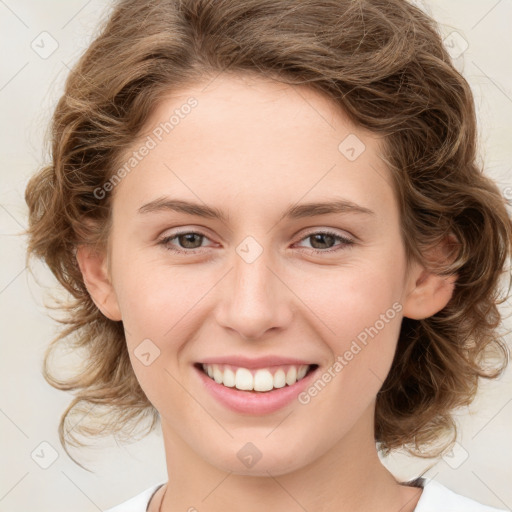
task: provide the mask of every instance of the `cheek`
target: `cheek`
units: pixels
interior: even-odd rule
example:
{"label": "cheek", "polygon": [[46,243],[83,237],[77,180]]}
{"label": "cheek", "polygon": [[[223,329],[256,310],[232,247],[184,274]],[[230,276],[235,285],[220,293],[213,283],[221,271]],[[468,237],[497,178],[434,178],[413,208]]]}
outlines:
{"label": "cheek", "polygon": [[332,354],[331,374],[343,377],[334,379],[337,383],[334,387],[343,390],[342,399],[352,403],[363,398],[367,400],[374,396],[387,376],[394,356],[402,319],[402,312],[399,262],[393,266],[375,260],[370,264],[362,264],[351,268],[345,267],[315,277],[302,283],[298,295],[306,298],[305,302],[315,315],[315,325],[321,330],[325,343]]}
{"label": "cheek", "polygon": [[125,274],[120,274],[118,299],[122,315],[127,345],[133,370],[142,389],[155,408],[160,411],[165,410],[167,400],[179,405],[183,392],[175,378],[177,368],[176,364],[181,348],[183,340],[187,338],[193,316],[194,307],[206,292],[206,285],[185,279],[185,272],[151,264],[134,262]]}
{"label": "cheek", "polygon": [[[375,263],[364,265],[341,267],[336,270],[331,269],[327,272],[317,273],[306,280],[301,276],[295,279],[297,295],[302,298],[317,318],[325,327],[330,336],[339,341],[343,348],[343,341],[352,339],[377,322],[377,330],[388,331],[387,327],[391,324],[397,324],[396,318],[401,308],[401,291],[399,273],[389,268],[379,267]],[[380,320],[385,315],[385,330]]]}
{"label": "cheek", "polygon": [[182,320],[189,315],[212,286],[207,276],[196,272],[191,272],[190,268],[170,267],[157,262],[142,261],[135,261],[123,272],[119,274],[119,278],[116,288],[116,292],[125,327],[131,332],[136,333],[140,336],[149,337],[153,336],[162,342],[172,329],[180,329]]}

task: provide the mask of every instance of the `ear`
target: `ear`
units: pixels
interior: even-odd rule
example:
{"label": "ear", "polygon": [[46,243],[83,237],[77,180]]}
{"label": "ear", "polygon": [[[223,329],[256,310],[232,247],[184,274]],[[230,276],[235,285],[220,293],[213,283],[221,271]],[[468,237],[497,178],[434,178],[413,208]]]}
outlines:
{"label": "ear", "polygon": [[87,289],[93,301],[101,312],[108,318],[115,321],[120,321],[122,318],[115,292],[110,279],[107,266],[107,257],[105,251],[101,252],[89,245],[82,244],[78,246],[76,254],[77,261],[80,269]]}
{"label": "ear", "polygon": [[[412,319],[424,319],[430,317],[443,309],[451,299],[458,275],[453,275],[448,277],[438,275],[428,270],[417,262],[414,262],[408,277],[407,282],[406,294],[403,305],[403,316]],[[458,244],[456,237],[451,233],[438,245],[430,249],[427,254],[427,261],[447,263],[451,256],[454,245]]]}

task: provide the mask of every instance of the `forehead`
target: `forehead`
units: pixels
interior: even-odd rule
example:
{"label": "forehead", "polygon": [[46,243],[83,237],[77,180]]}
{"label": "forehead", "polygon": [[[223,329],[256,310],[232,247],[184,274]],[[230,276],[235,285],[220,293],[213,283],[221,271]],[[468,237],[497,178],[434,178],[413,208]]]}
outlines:
{"label": "forehead", "polygon": [[[365,205],[392,201],[391,177],[380,155],[384,142],[374,134],[354,125],[339,106],[322,94],[306,86],[294,86],[270,80],[221,75],[211,81],[176,91],[161,100],[153,111],[140,136],[124,156],[126,162],[132,153],[150,140],[152,147],[117,188],[125,191],[124,198],[131,202],[131,211],[139,204],[155,198],[156,192],[215,201],[226,201],[235,206],[237,197],[245,206],[252,205],[260,210],[278,203],[292,203],[307,195],[307,200],[314,200],[333,192]],[[115,190],[117,196],[122,190]]]}

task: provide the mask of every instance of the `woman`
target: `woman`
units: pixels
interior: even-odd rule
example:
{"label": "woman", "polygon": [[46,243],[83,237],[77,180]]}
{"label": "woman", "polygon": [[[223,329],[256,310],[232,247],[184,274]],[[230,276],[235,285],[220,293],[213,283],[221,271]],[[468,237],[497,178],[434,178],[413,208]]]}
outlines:
{"label": "woman", "polygon": [[[378,455],[403,446],[413,453],[443,454],[455,441],[454,408],[472,402],[479,377],[495,378],[505,366],[507,349],[499,334],[498,287],[512,243],[512,224],[497,186],[475,165],[476,123],[470,86],[454,68],[430,17],[404,1],[180,0],[143,1],[118,1],[106,25],[71,72],[53,119],[53,162],[31,180],[25,196],[30,210],[29,253],[43,258],[75,300],[67,307],[69,327],[50,345],[47,356],[73,334],[72,347],[86,349],[85,368],[67,381],[55,378],[45,363],[44,375],[53,386],[78,393],[60,422],[61,443],[68,413],[86,404],[103,404],[110,414],[74,429],[92,435],[122,431],[147,414],[161,423],[169,478],[117,507],[113,511],[235,510],[414,511],[494,511],[425,478],[400,483],[380,462]],[[484,367],[483,357],[492,353],[502,356],[494,368]]]}

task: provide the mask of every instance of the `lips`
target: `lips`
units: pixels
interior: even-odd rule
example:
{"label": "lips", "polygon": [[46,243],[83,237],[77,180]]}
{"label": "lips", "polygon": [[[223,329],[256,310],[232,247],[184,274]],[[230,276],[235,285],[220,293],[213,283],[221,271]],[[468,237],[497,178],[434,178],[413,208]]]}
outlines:
{"label": "lips", "polygon": [[[286,384],[283,388],[273,388],[265,392],[245,390],[240,390],[235,387],[228,387],[223,384],[218,383],[204,372],[201,364],[194,364],[194,370],[205,393],[211,397],[221,406],[238,414],[245,414],[253,416],[259,416],[276,412],[295,403],[294,407],[303,407],[297,399],[300,393],[304,391],[313,382],[320,370],[318,365],[310,365],[310,369],[303,378],[290,385]],[[249,371],[257,373],[258,369],[245,369]]]}
{"label": "lips", "polygon": [[310,365],[317,364],[313,361],[309,360],[304,360],[282,356],[272,355],[256,358],[250,358],[239,356],[214,357],[202,359],[198,364],[209,364],[228,365],[250,369],[268,368],[269,367],[292,365],[298,366],[305,365]]}
{"label": "lips", "polygon": [[[298,395],[311,384],[320,371],[319,365],[304,363],[304,361],[281,358],[261,358],[257,360],[249,360],[241,358],[207,359],[205,363],[197,363],[193,365],[195,371],[203,390],[222,406],[237,413],[252,415],[263,415],[270,414],[293,404],[300,404],[297,400]],[[219,383],[205,372],[203,365],[212,369],[216,364],[224,369],[233,367],[235,365],[228,365],[226,361],[246,364],[249,368],[236,365],[236,370],[243,369],[245,374],[242,379],[250,380],[262,370],[270,372],[271,368],[275,372],[274,377],[279,371],[279,365],[259,366],[264,364],[280,362],[285,367],[292,367],[291,361],[297,362],[308,369],[304,377],[290,385],[285,382],[285,386],[278,388],[273,386],[269,390],[269,384],[262,386],[268,388],[264,392],[248,389],[242,390]],[[220,380],[219,373],[216,380]],[[245,387],[250,388],[249,383]]]}

